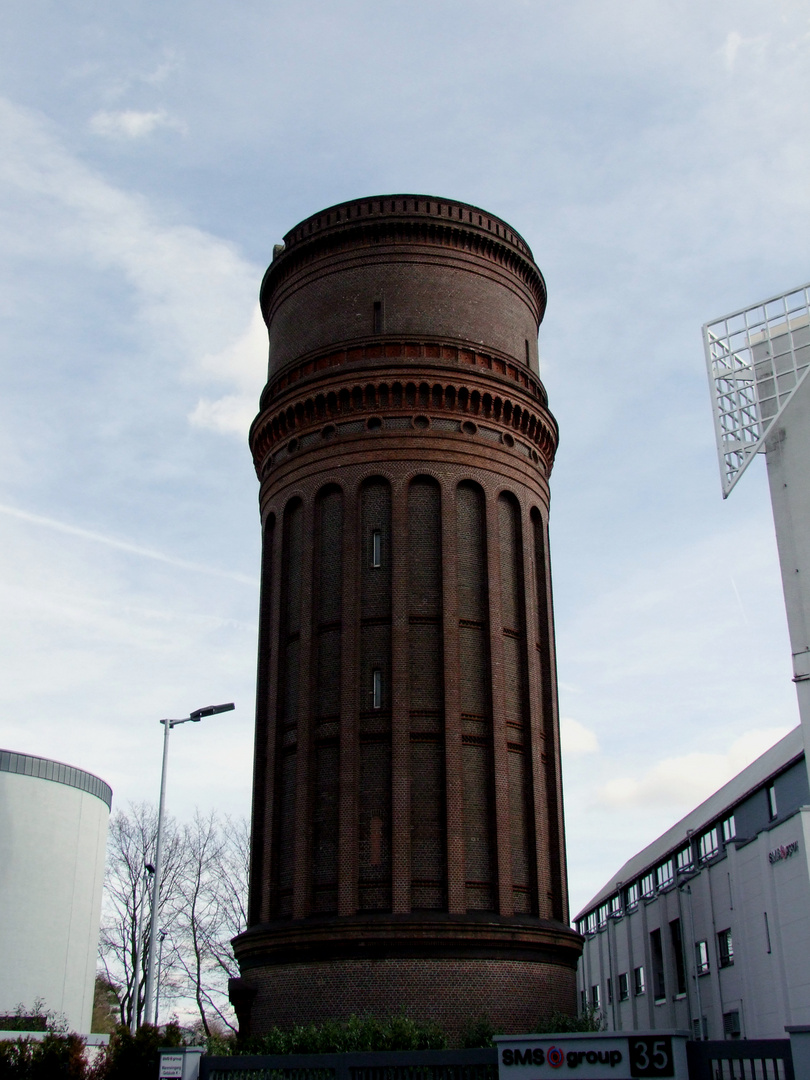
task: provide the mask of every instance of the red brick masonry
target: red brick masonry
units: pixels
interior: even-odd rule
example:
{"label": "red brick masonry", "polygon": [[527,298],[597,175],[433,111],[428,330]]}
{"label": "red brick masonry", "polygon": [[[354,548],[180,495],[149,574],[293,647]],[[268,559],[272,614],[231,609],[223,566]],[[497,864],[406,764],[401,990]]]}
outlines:
{"label": "red brick masonry", "polygon": [[537,373],[537,329],[545,307],[545,285],[526,244],[508,225],[474,207],[420,196],[387,196],[344,204],[322,212],[293,229],[265,276],[261,298],[270,338],[270,374],[250,439],[261,490],[263,546],[249,929],[234,942],[242,973],[232,992],[243,1028],[402,1008],[443,1022],[455,1033],[482,1013],[507,1031],[526,1030],[554,1008],[574,1011],[575,968],[582,941],[568,926],[547,522],[551,470],[558,432]]}

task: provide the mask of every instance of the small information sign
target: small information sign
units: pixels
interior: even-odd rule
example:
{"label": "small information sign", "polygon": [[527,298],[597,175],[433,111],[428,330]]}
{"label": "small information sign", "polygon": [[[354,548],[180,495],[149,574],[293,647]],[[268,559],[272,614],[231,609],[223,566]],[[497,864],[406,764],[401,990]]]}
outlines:
{"label": "small information sign", "polygon": [[160,1080],[198,1080],[200,1068],[200,1063],[203,1051],[203,1047],[162,1048],[159,1050],[160,1058],[159,1076]]}
{"label": "small information sign", "polygon": [[160,1057],[160,1061],[159,1080],[182,1080],[183,1076],[183,1065],[184,1055],[179,1053],[175,1054],[163,1052]]}
{"label": "small information sign", "polygon": [[682,1032],[644,1032],[624,1033],[587,1033],[553,1036],[497,1037],[499,1080],[544,1080],[574,1073],[585,1080],[649,1080],[654,1077],[663,1080],[687,1080],[686,1044],[687,1034]]}

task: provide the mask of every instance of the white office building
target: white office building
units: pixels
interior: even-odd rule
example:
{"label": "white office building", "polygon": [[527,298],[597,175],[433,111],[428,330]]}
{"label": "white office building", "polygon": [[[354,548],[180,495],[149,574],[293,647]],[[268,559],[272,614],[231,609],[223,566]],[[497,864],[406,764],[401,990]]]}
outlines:
{"label": "white office building", "polygon": [[580,1003],[598,1007],[611,1030],[682,1028],[704,1038],[785,1038],[785,1025],[810,1025],[810,797],[801,728],[797,728],[659,838],[628,861],[576,918],[576,927],[586,938],[578,975]]}
{"label": "white office building", "polygon": [[63,1016],[72,1030],[89,1034],[92,1014],[108,823],[112,792],[109,786],[91,773],[47,759],[0,749],[0,1014],[9,1015],[20,1005],[28,1011],[40,999],[47,1009]]}

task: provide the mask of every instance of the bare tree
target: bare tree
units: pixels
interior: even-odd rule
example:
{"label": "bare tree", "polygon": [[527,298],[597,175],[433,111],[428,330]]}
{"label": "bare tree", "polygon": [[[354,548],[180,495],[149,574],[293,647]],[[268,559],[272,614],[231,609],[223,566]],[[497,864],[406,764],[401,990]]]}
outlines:
{"label": "bare tree", "polygon": [[212,1022],[235,1031],[235,1020],[227,998],[227,981],[238,973],[230,940],[245,927],[248,853],[248,823],[227,818],[220,820],[213,811],[205,817],[198,812],[183,832],[185,859],[184,871],[178,884],[177,901],[172,920],[176,962],[185,979],[187,996],[194,998],[203,1031],[210,1036]]}
{"label": "bare tree", "polygon": [[[108,983],[117,988],[122,1023],[130,1025],[134,1015],[137,1023],[143,1022],[144,990],[150,923],[151,877],[146,868],[154,863],[157,820],[156,808],[144,803],[130,805],[129,812],[118,811],[110,821],[100,943],[101,966]],[[182,846],[175,822],[170,818],[164,820],[164,867],[158,914],[159,920],[170,910],[183,862]]]}
{"label": "bare tree", "polygon": [[[169,997],[177,1004],[193,1000],[204,1033],[210,1036],[212,1026],[235,1030],[235,1020],[227,998],[227,979],[238,974],[230,940],[245,928],[249,845],[249,833],[247,821],[197,813],[193,821],[180,830],[172,818],[164,819],[164,862],[158,914],[159,927],[166,931],[159,972],[159,1005]],[[150,924],[151,878],[145,870],[154,860],[157,819],[156,810],[147,804],[138,804],[118,813],[111,819],[100,948],[103,976],[117,991],[122,1022],[128,1025],[154,1019],[143,1015],[145,979]]]}
{"label": "bare tree", "polygon": [[221,824],[224,842],[218,877],[218,891],[222,923],[220,935],[214,944],[216,960],[223,973],[229,978],[236,977],[239,973],[232,949],[231,940],[246,929],[250,850],[250,827],[247,819],[225,816]]}

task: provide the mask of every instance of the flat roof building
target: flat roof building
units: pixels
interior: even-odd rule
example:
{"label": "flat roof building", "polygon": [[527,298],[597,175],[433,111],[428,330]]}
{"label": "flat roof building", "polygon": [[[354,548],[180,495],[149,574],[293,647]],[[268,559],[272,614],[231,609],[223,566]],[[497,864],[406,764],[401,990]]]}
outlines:
{"label": "flat roof building", "polygon": [[586,940],[578,972],[579,1006],[592,1005],[601,1011],[610,1030],[689,1028],[697,1038],[785,1038],[785,1025],[810,1024],[810,797],[801,727],[795,729],[660,837],[629,860],[577,916],[576,925]]}

